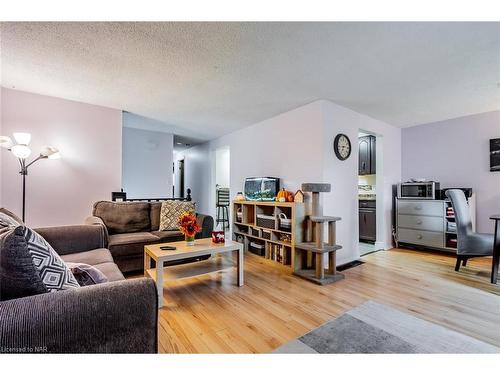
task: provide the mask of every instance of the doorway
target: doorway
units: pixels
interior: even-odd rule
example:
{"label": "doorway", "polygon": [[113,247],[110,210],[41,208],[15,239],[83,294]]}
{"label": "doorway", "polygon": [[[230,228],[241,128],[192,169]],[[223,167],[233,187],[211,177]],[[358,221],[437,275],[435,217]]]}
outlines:
{"label": "doorway", "polygon": [[380,243],[378,240],[381,232],[382,206],[380,203],[382,200],[382,189],[377,189],[377,181],[382,182],[381,175],[381,147],[382,137],[373,133],[359,129],[358,136],[358,203],[359,237],[359,247],[360,257],[381,249]]}
{"label": "doorway", "polygon": [[228,146],[226,146],[215,149],[215,188],[216,226],[221,230],[228,230],[230,226],[230,150]]}
{"label": "doorway", "polygon": [[180,157],[174,154],[173,179],[173,198],[185,198],[185,161],[184,157]]}

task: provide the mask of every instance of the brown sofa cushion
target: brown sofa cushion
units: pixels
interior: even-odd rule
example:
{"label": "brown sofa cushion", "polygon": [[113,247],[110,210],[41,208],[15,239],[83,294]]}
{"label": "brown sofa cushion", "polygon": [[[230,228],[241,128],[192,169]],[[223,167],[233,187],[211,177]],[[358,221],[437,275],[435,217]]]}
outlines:
{"label": "brown sofa cushion", "polygon": [[95,265],[94,267],[98,269],[100,271],[105,275],[109,282],[124,280],[125,278],[120,270],[116,264],[112,262],[106,262],[108,263],[103,263]]}
{"label": "brown sofa cushion", "polygon": [[172,230],[168,231],[153,231],[150,233],[158,237],[160,241],[169,242],[180,241],[184,239],[184,236],[180,231],[176,230]]}
{"label": "brown sofa cushion", "polygon": [[159,238],[148,232],[141,232],[137,233],[129,233],[109,235],[109,239],[108,246],[115,260],[118,256],[135,255],[139,255],[143,254],[145,244],[158,242]]}
{"label": "brown sofa cushion", "polygon": [[75,263],[82,263],[91,265],[95,265],[108,262],[113,262],[113,259],[109,250],[104,248],[100,249],[97,249],[65,255],[61,256],[64,262]]}
{"label": "brown sofa cushion", "polygon": [[110,235],[115,234],[140,232],[149,231],[151,227],[150,216],[150,204],[141,202],[119,202],[99,201],[94,204],[93,215],[101,218],[105,224]]}

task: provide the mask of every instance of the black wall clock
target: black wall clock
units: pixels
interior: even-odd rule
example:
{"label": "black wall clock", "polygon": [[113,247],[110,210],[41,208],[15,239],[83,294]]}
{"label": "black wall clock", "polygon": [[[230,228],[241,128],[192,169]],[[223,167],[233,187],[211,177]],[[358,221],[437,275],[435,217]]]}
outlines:
{"label": "black wall clock", "polygon": [[338,159],[343,161],[345,160],[350,156],[352,147],[351,148],[351,143],[347,135],[340,133],[335,137],[333,146],[334,148],[335,155],[336,155]]}

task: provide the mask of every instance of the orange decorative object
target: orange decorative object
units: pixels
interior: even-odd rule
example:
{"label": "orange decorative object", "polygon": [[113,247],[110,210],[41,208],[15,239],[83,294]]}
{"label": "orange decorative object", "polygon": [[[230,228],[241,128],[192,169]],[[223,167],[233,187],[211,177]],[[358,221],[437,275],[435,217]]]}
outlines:
{"label": "orange decorative object", "polygon": [[179,216],[179,230],[187,237],[193,237],[197,234],[196,233],[200,232],[202,228],[201,227],[198,223],[194,214],[188,213],[186,212]]}
{"label": "orange decorative object", "polygon": [[287,193],[288,193],[283,187],[278,193],[276,199],[276,201],[281,202],[286,202],[287,200]]}
{"label": "orange decorative object", "polygon": [[281,202],[293,202],[294,200],[294,195],[292,192],[285,190],[287,189],[282,188],[278,193],[276,199],[276,201]]}

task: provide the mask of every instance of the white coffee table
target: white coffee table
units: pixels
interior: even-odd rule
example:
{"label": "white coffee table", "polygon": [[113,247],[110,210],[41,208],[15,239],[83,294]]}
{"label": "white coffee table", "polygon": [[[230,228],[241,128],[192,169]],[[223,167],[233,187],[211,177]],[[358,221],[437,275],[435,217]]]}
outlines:
{"label": "white coffee table", "polygon": [[[214,244],[210,238],[196,240],[194,246],[187,246],[185,241],[148,245],[144,246],[144,275],[155,279],[158,291],[158,306],[163,307],[163,284],[165,280],[197,276],[208,273],[220,271],[229,268],[234,267],[232,260],[223,259],[219,254],[237,252],[237,286],[244,286],[244,267],[243,244],[230,240],[226,240],[225,243],[218,244]],[[195,257],[203,256],[206,255],[212,255],[208,260],[172,266],[164,267],[164,262],[179,260]],[[175,246],[177,250],[161,250],[160,246]],[[156,261],[156,268],[151,268],[151,260]]]}

